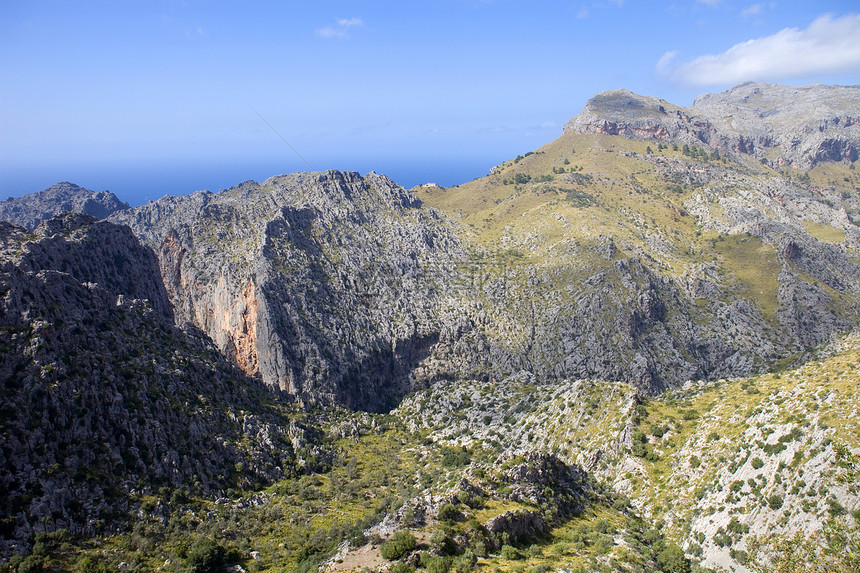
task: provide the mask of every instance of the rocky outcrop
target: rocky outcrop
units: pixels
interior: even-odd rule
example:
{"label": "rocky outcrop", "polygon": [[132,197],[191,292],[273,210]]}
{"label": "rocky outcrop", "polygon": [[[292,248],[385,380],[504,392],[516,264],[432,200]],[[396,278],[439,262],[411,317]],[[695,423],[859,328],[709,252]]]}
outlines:
{"label": "rocky outcrop", "polygon": [[565,124],[565,131],[618,135],[641,140],[653,139],[712,148],[728,154],[752,156],[776,167],[789,166],[806,170],[823,161],[856,161],[860,152],[860,112],[856,104],[860,96],[860,86],[794,86],[747,83],[718,94],[706,94],[697,98],[689,108],[678,107],[663,100],[641,96],[625,90],[603,92],[590,99],[582,113]]}
{"label": "rocky outcrop", "polygon": [[462,251],[449,223],[436,212],[423,206],[415,196],[382,175],[333,172],[278,176],[261,183],[249,182],[217,194],[201,192],[187,197],[169,197],[117,215],[111,220],[128,224],[141,239],[159,253],[162,276],[176,312],[177,324],[191,323],[204,332],[249,375],[256,376],[271,387],[309,401],[339,402],[355,408],[384,411],[394,405],[402,395],[423,382],[413,376],[416,366],[425,359],[444,328],[438,312],[439,303]]}
{"label": "rocky outcrop", "polygon": [[539,511],[520,511],[511,511],[495,516],[486,522],[484,526],[490,534],[499,539],[505,539],[514,544],[518,544],[528,539],[534,538],[546,532],[548,526]]}
{"label": "rocky outcrop", "polygon": [[566,123],[564,127],[564,132],[591,133],[607,135],[618,135],[634,139],[660,139],[664,140],[679,139],[700,143],[708,141],[716,130],[706,118],[693,116],[689,111],[660,99],[642,96],[626,90],[600,92],[588,101],[581,113]]}
{"label": "rocky outcrop", "polygon": [[62,213],[67,212],[81,213],[102,219],[117,211],[129,208],[128,203],[119,200],[114,194],[107,191],[97,192],[91,191],[64,181],[37,193],[33,193],[16,198],[10,198],[0,202],[0,221],[7,221],[15,225],[33,230],[42,222]]}
{"label": "rocky outcrop", "polygon": [[129,492],[152,493],[162,487],[208,494],[264,482],[311,468],[321,456],[304,425],[290,419],[283,407],[272,407],[267,390],[232,366],[200,334],[183,332],[173,326],[173,316],[155,255],[137,241],[129,229],[81,215],[68,215],[45,222],[32,232],[0,222],[0,386],[3,407],[0,449],[0,517],[3,523],[0,555],[25,549],[32,533],[60,528],[87,535],[112,527],[130,505]]}

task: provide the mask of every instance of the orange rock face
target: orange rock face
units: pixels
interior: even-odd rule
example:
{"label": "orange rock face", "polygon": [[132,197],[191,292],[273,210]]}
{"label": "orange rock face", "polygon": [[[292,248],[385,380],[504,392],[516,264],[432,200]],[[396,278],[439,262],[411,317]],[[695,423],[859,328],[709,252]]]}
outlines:
{"label": "orange rock face", "polygon": [[239,322],[236,329],[229,333],[234,346],[238,365],[247,375],[254,375],[258,373],[257,340],[257,301],[255,284],[253,280],[243,289],[236,310],[239,316]]}

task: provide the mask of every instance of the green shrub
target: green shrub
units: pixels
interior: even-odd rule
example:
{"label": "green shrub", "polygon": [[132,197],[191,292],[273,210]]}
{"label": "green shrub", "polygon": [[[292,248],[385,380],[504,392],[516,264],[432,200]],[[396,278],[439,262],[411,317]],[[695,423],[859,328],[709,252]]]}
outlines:
{"label": "green shrub", "polygon": [[226,565],[226,551],[222,546],[213,540],[207,538],[203,538],[194,542],[188,552],[186,559],[189,573],[214,573],[222,571]]}
{"label": "green shrub", "polygon": [[765,444],[762,449],[769,455],[774,455],[784,451],[786,447],[785,443],[781,442],[777,442],[776,444]]}
{"label": "green shrub", "polygon": [[45,565],[43,557],[36,555],[30,555],[22,559],[17,568],[18,573],[38,573],[44,570],[44,565]]}
{"label": "green shrub", "polygon": [[531,176],[527,174],[521,173],[516,173],[515,176],[514,181],[518,184],[523,184],[527,183],[531,180]]}
{"label": "green shrub", "polygon": [[759,457],[754,457],[751,462],[752,467],[757,470],[763,467],[764,463]]}
{"label": "green shrub", "polygon": [[438,512],[438,519],[443,522],[452,523],[458,521],[460,517],[460,512],[452,504],[446,503],[441,506]]}
{"label": "green shrub", "polygon": [[456,558],[453,563],[453,568],[456,573],[467,573],[473,570],[477,562],[477,557],[472,551],[467,549],[462,556]]}
{"label": "green shrub", "polygon": [[748,555],[746,551],[740,550],[730,549],[730,557],[743,565],[747,563],[748,559]]}
{"label": "green shrub", "polygon": [[685,556],[683,550],[675,544],[670,543],[661,551],[657,555],[657,562],[661,570],[665,573],[690,573],[691,568],[689,560]]}
{"label": "green shrub", "polygon": [[110,569],[103,563],[98,561],[92,556],[87,555],[78,560],[76,570],[80,573],[107,573]]}
{"label": "green shrub", "polygon": [[594,528],[597,532],[604,534],[614,534],[615,530],[611,523],[604,519],[600,519],[595,523]]}
{"label": "green shrub", "polygon": [[434,531],[429,540],[430,546],[434,551],[440,554],[445,555],[454,554],[457,550],[457,546],[454,542],[449,531],[445,527]]}
{"label": "green shrub", "polygon": [[406,556],[414,550],[416,545],[416,539],[410,532],[402,530],[393,534],[390,539],[381,545],[380,549],[380,553],[383,558],[389,560],[396,560],[401,559]]}
{"label": "green shrub", "polygon": [[428,573],[448,573],[450,569],[450,564],[448,559],[444,557],[428,557],[426,560],[425,567]]}
{"label": "green shrub", "polygon": [[516,560],[520,559],[521,555],[517,549],[510,545],[503,545],[500,552],[501,557],[506,560]]}
{"label": "green shrub", "polygon": [[781,495],[776,494],[769,497],[767,501],[770,508],[774,510],[780,509],[783,505],[784,501]]}

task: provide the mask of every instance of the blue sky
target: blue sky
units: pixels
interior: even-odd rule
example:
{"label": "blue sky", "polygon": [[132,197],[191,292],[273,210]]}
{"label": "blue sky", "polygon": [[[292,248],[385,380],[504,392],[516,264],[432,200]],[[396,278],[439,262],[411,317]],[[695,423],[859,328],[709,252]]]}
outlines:
{"label": "blue sky", "polygon": [[295,171],[334,169],[383,172],[408,187],[431,180],[449,186],[483,175],[494,165],[559,137],[563,123],[578,113],[589,97],[602,90],[625,88],[687,106],[699,93],[720,91],[750,79],[796,84],[819,83],[860,84],[860,7],[851,1],[769,2],[718,0],[639,2],[633,0],[569,1],[438,0],[431,2],[318,1],[314,2],[134,0],[90,1],[0,0],[0,198],[37,191],[64,179],[95,190],[109,189],[132,203],[205,188],[216,190],[244,181]]}

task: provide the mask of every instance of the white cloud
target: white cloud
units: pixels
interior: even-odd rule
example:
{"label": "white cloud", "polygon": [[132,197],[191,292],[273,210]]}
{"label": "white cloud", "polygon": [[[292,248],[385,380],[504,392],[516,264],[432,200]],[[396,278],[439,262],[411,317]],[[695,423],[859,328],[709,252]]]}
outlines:
{"label": "white cloud", "polygon": [[760,3],[756,3],[743,9],[741,12],[741,16],[745,18],[762,14],[764,12],[765,8],[764,4]]}
{"label": "white cloud", "polygon": [[807,29],[787,28],[772,35],[737,44],[721,54],[701,56],[685,63],[673,65],[677,52],[667,52],[660,59],[656,67],[659,73],[681,83],[703,86],[733,84],[754,80],[759,81],[766,80],[777,81],[782,79],[828,73],[850,72],[860,69],[860,14],[834,18],[828,14],[817,18]]}
{"label": "white cloud", "polygon": [[352,18],[350,19],[338,19],[337,24],[341,27],[347,29],[353,27],[363,27],[363,20],[360,18]]}
{"label": "white cloud", "polygon": [[316,30],[315,34],[321,38],[328,39],[334,38],[339,39],[344,39],[349,37],[348,31],[352,28],[359,28],[364,26],[364,21],[360,18],[355,17],[348,19],[336,19],[336,26],[327,26]]}
{"label": "white cloud", "polygon": [[659,73],[666,75],[671,69],[671,64],[678,54],[678,51],[670,51],[663,54],[657,64],[656,68]]}
{"label": "white cloud", "polygon": [[584,7],[581,7],[577,14],[577,19],[583,19],[589,16],[589,11],[588,7],[582,6]]}
{"label": "white cloud", "polygon": [[316,35],[320,37],[325,39],[334,38],[342,38],[346,37],[345,31],[341,30],[337,30],[331,27],[323,27],[325,28],[320,28],[315,31]]}

